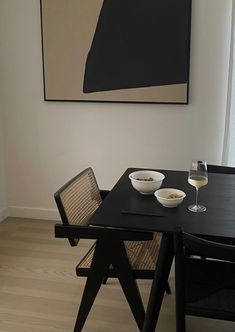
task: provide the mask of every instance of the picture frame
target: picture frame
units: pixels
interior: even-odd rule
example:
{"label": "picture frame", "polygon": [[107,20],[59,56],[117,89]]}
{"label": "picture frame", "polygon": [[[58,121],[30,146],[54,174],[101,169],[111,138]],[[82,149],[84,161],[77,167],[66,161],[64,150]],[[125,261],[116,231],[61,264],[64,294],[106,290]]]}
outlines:
{"label": "picture frame", "polygon": [[189,94],[190,36],[191,32],[191,0],[147,0],[143,1],[125,0],[40,0],[42,50],[44,97],[45,101],[113,102],[134,103],[188,104]]}

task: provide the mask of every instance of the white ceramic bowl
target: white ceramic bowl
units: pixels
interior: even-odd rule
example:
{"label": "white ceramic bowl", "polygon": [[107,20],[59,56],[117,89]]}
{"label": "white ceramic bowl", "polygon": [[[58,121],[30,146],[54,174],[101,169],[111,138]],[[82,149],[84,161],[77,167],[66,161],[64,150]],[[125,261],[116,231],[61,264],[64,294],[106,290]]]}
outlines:
{"label": "white ceramic bowl", "polygon": [[154,194],[158,201],[165,207],[169,208],[173,208],[177,206],[182,202],[186,195],[183,191],[177,189],[171,188],[163,188],[158,190],[154,193]]}
{"label": "white ceramic bowl", "polygon": [[164,174],[161,173],[156,171],[146,170],[139,170],[141,171],[136,171],[129,174],[129,177],[131,181],[133,187],[142,194],[153,194],[157,189],[161,187],[163,179],[165,178]]}

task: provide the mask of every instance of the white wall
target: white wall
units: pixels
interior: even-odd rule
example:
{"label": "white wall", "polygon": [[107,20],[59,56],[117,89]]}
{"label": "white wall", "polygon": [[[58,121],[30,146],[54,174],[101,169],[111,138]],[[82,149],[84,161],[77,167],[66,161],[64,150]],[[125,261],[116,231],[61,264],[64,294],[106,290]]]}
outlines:
{"label": "white wall", "polygon": [[4,156],[3,133],[3,120],[1,104],[0,105],[0,223],[7,215],[7,207],[6,200],[5,185],[5,181],[4,162]]}
{"label": "white wall", "polygon": [[[0,78],[0,129],[0,222],[4,219],[7,214],[6,194],[5,189],[5,183],[4,158],[4,143],[3,122],[3,108],[2,104],[3,100],[3,94],[2,85],[3,83]],[[4,72],[3,71],[3,65],[1,57],[0,58],[0,73]],[[2,31],[3,25],[2,27],[1,20],[1,2],[0,5],[0,31]],[[0,46],[1,44],[1,33],[0,35]]]}
{"label": "white wall", "polygon": [[43,96],[39,0],[1,0],[2,10],[2,23],[4,27],[1,31],[4,70],[0,85],[4,92],[3,102],[5,135],[7,190],[7,197],[11,215],[55,218],[53,194],[60,185],[87,166],[93,166],[101,188],[111,188],[124,170],[129,166],[180,169],[186,170],[192,157],[199,157],[212,163],[220,163],[222,154],[227,81],[230,28],[231,0],[193,0],[192,19],[190,87],[190,105],[105,104],[99,103],[83,103],[43,102]]}

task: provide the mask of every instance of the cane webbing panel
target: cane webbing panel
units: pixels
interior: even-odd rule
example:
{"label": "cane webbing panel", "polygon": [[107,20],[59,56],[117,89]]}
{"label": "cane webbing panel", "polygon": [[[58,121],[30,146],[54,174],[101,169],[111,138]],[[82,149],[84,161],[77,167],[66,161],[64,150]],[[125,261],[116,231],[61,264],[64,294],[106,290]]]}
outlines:
{"label": "cane webbing panel", "polygon": [[[156,263],[160,246],[162,235],[161,233],[154,233],[154,239],[150,241],[125,241],[125,244],[127,251],[133,270],[155,270]],[[90,267],[94,252],[95,243],[80,262],[77,267],[77,269],[89,269]]]}
{"label": "cane webbing panel", "polygon": [[154,233],[154,237],[153,240],[149,241],[126,241],[125,243],[128,255],[133,269],[140,270],[155,270],[156,263],[158,255],[161,242],[162,234],[160,233]]}
{"label": "cane webbing panel", "polygon": [[64,190],[60,195],[61,200],[68,220],[69,224],[77,224],[85,226],[89,224],[89,219],[101,203],[102,202],[97,184],[92,170],[88,169],[87,171],[83,173],[68,186]]}

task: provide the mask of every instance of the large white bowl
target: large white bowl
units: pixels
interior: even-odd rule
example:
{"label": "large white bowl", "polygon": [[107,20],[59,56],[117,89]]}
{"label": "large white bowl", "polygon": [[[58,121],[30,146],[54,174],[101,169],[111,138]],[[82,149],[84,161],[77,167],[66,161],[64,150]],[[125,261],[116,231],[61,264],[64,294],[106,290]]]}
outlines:
{"label": "large white bowl", "polygon": [[164,174],[161,173],[156,171],[146,170],[139,170],[141,171],[136,171],[129,174],[129,177],[131,181],[133,187],[142,194],[153,194],[157,189],[161,187],[163,179],[165,178]]}
{"label": "large white bowl", "polygon": [[[158,201],[165,207],[169,208],[173,208],[177,206],[182,202],[186,195],[184,192],[178,189],[170,188],[163,188],[158,190],[154,193],[154,194]],[[172,198],[169,196],[174,195],[180,196],[176,198]]]}

